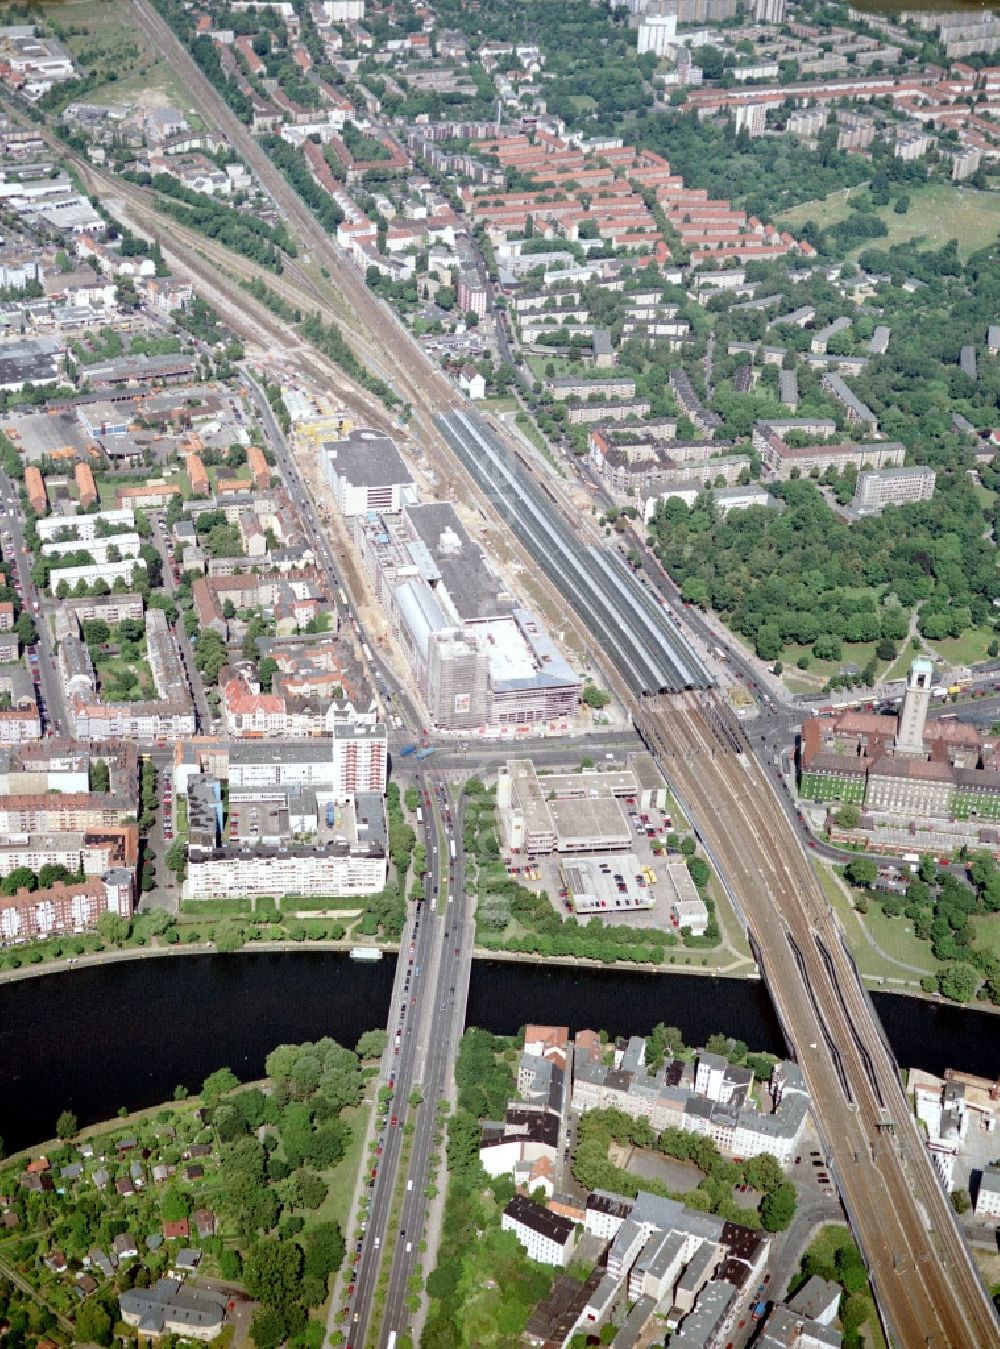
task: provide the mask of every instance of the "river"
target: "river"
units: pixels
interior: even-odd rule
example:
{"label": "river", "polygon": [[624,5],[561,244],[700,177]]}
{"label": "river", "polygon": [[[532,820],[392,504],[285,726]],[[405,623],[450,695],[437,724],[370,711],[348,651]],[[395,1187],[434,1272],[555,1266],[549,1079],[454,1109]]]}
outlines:
{"label": "river", "polygon": [[[244,1081],[262,1076],[266,1054],[278,1044],[330,1036],[352,1047],[364,1030],[386,1024],[395,963],[392,957],[373,965],[356,963],[340,953],[304,952],[201,955],[113,964],[60,972],[0,985],[0,1135],[9,1153],[52,1135],[58,1113],[71,1108],[83,1125],[112,1117],[121,1106],[137,1110],[169,1098],[179,1083],[194,1091],[211,1071],[226,1064]],[[613,1034],[645,1033],[659,1021],[678,1026],[689,1044],[701,1044],[716,1030],[741,1037],[753,1048],[783,1053],[782,1036],[765,988],[759,982],[676,974],[654,975],[476,960],[471,981],[468,1022],[507,1034],[529,1021],[606,1029]],[[995,1077],[1000,1071],[997,1037],[1000,1022],[988,1013],[932,1004],[894,995],[876,994],[875,1001],[900,1064],[940,1072],[949,1065]]]}

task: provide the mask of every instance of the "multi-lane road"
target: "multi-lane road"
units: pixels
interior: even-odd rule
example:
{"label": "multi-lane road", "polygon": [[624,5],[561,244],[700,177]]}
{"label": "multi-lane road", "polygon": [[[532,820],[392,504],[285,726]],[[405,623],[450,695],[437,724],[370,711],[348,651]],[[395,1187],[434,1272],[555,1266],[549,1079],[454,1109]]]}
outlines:
{"label": "multi-lane road", "polygon": [[[349,1346],[384,1345],[392,1333],[404,1330],[409,1320],[409,1279],[418,1268],[428,1213],[427,1186],[437,1143],[438,1103],[447,1096],[451,1069],[463,1029],[475,930],[464,888],[461,808],[445,782],[429,777],[418,777],[427,863],[423,902],[411,903],[401,945],[388,1026],[389,1038],[378,1085],[392,1089],[392,1098],[379,1116],[374,1134],[379,1150],[374,1167],[364,1172],[360,1182],[370,1197],[361,1246],[349,1253],[353,1271],[345,1277],[346,1299],[333,1305],[329,1322],[333,1330],[343,1310],[342,1330]],[[386,1263],[382,1294],[377,1290]]]}

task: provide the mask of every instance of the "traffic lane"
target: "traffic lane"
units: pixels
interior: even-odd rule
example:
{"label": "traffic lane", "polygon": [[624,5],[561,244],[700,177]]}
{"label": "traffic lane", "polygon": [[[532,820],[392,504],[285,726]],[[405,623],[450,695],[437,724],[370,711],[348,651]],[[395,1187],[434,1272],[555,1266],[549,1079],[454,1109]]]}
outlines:
{"label": "traffic lane", "polygon": [[406,1008],[407,984],[416,985],[416,991],[409,993],[408,1024],[402,1036],[398,1065],[395,1071],[394,1100],[397,1104],[397,1127],[388,1126],[392,1135],[391,1144],[384,1152],[377,1171],[362,1263],[357,1274],[350,1324],[352,1336],[362,1343],[367,1333],[372,1294],[378,1279],[381,1261],[394,1235],[388,1232],[388,1220],[394,1195],[402,1145],[402,1126],[414,1080],[414,1072],[420,1047],[417,1027],[422,1024],[429,982],[429,966],[435,935],[435,927],[425,903],[422,914],[412,913],[412,928],[419,926],[414,950],[405,949],[406,967],[400,962],[399,970],[412,971],[409,977],[403,972],[398,1005],[394,1002],[390,1033],[394,1037],[400,1024],[400,1010]]}
{"label": "traffic lane", "polygon": [[[455,907],[444,916],[444,958],[438,972],[438,987],[431,1008],[430,1050],[425,1073],[425,1107],[419,1108],[422,1117],[418,1117],[399,1237],[389,1281],[389,1294],[385,1324],[388,1329],[399,1329],[391,1317],[401,1313],[407,1293],[408,1280],[418,1259],[414,1247],[419,1245],[426,1220],[426,1188],[436,1120],[436,1104],[445,1094],[447,1072],[457,1043],[456,1025],[462,1010],[456,1001],[455,990],[459,982],[462,951],[471,952],[471,943],[463,940],[466,901],[461,857],[457,855],[453,863],[449,857],[450,891]],[[451,827],[444,825],[449,839],[462,828],[460,803],[454,807]],[[433,784],[435,800],[441,802],[439,785]],[[444,794],[450,812],[452,804],[450,793]]]}

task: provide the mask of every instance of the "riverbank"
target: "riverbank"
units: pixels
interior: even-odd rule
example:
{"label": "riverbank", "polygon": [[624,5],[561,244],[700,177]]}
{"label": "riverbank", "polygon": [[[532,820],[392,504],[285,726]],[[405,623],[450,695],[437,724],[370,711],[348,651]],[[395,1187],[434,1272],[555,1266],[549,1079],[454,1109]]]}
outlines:
{"label": "riverbank", "polygon": [[[310,939],[304,940],[252,940],[234,952],[220,952],[213,942],[112,949],[0,971],[0,986],[44,976],[157,958],[208,955],[218,956],[248,954],[291,954],[306,952],[347,955],[359,943],[351,940]],[[542,957],[532,953],[497,950],[476,945],[473,958],[478,961],[585,970],[593,972],[633,974],[654,977],[680,975],[712,980],[743,981],[757,985],[762,981],[757,967],[739,959],[726,966],[709,966],[693,963],[697,956],[678,953],[676,958],[657,965],[621,961],[609,963],[583,957],[553,955]],[[881,993],[937,1007],[1000,1016],[1000,1007],[990,1003],[960,1004],[926,992],[907,980],[861,974],[862,982],[870,993]],[[387,957],[399,956],[399,943],[368,943]]]}

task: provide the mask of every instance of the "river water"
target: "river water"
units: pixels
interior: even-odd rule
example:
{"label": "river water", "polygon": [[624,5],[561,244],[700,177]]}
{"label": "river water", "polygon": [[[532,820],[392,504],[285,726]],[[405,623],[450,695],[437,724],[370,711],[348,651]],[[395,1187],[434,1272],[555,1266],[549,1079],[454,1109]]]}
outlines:
{"label": "river water", "polygon": [[[393,957],[369,966],[337,953],[298,951],[145,959],[56,973],[0,985],[0,1135],[8,1152],[52,1136],[58,1113],[71,1108],[83,1125],[111,1117],[122,1106],[139,1109],[169,1098],[178,1083],[195,1090],[210,1072],[226,1064],[244,1081],[262,1076],[265,1057],[277,1044],[330,1036],[352,1047],[363,1031],[386,1023],[395,965]],[[467,1023],[509,1034],[530,1021],[606,1029],[613,1034],[645,1034],[659,1021],[680,1027],[688,1044],[701,1044],[716,1030],[741,1038],[755,1049],[784,1052],[781,1032],[764,986],[757,982],[677,974],[656,975],[477,960],[473,967]],[[934,1005],[893,995],[876,994],[875,1002],[901,1066],[940,1072],[951,1066],[993,1077],[1000,1075],[1000,1019],[979,1011]]]}

